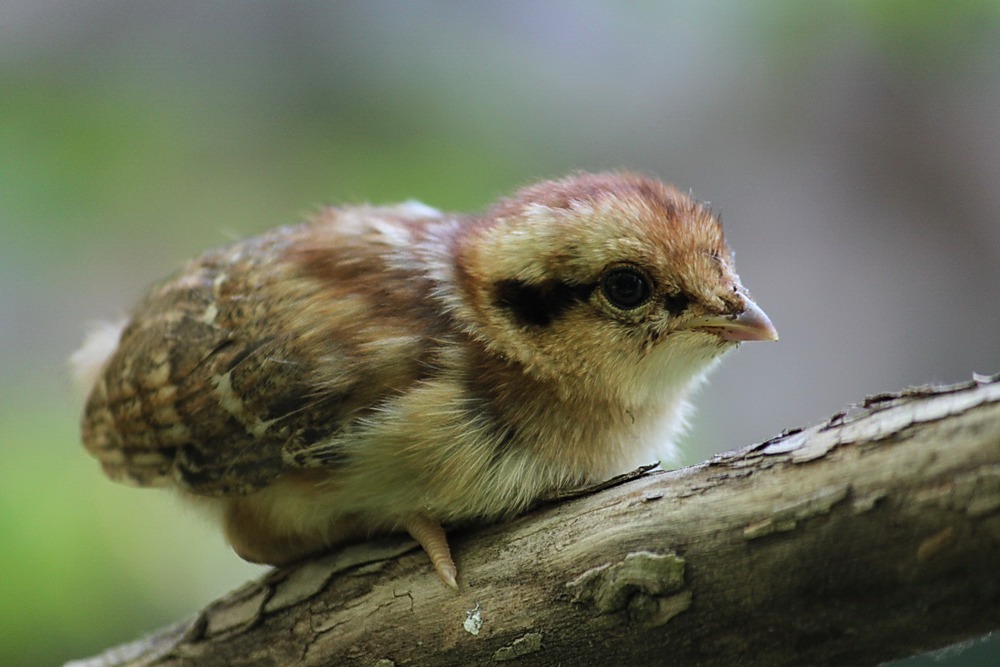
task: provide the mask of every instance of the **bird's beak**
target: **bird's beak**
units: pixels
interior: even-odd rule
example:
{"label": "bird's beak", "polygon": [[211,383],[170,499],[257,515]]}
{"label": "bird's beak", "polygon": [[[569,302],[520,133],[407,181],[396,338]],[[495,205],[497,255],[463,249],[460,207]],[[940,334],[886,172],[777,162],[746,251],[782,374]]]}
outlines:
{"label": "bird's beak", "polygon": [[778,334],[775,328],[763,310],[748,298],[744,297],[745,305],[743,311],[734,315],[709,316],[697,318],[685,324],[684,328],[712,333],[725,340],[732,341],[778,341]]}

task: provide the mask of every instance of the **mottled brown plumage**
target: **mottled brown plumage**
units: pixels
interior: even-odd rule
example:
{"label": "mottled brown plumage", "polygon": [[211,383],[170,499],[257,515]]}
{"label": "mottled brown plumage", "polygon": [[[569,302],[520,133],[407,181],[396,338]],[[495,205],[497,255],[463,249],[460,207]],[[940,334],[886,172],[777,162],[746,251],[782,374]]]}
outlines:
{"label": "mottled brown plumage", "polygon": [[448,215],[415,203],[389,207],[327,208],[312,220],[206,253],[149,291],[117,338],[79,365],[98,371],[83,418],[83,441],[111,478],[144,486],[172,486],[218,511],[233,548],[248,560],[282,564],[336,544],[394,530],[408,530],[426,547],[443,579],[454,586],[456,573],[440,525],[493,520],[519,512],[543,494],[593,481],[669,453],[687,408],[687,395],[719,357],[741,340],[775,339],[774,329],[740,284],[718,222],[709,210],[673,188],[635,174],[583,174],[526,188],[479,217]]}

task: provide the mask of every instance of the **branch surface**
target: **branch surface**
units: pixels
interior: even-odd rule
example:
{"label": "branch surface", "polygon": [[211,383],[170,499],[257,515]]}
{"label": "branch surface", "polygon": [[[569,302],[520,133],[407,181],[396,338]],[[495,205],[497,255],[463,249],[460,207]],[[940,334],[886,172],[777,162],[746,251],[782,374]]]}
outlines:
{"label": "branch surface", "polygon": [[458,594],[442,585],[422,552],[410,541],[386,540],[349,548],[267,574],[206,607],[193,619],[72,666],[76,667],[210,665],[484,665],[507,662],[519,665],[656,665],[868,665],[944,647],[1000,627],[1000,381],[981,377],[963,385],[914,389],[871,397],[850,412],[682,470],[650,473],[582,497],[542,507],[511,523],[452,535],[452,545],[462,580]]}

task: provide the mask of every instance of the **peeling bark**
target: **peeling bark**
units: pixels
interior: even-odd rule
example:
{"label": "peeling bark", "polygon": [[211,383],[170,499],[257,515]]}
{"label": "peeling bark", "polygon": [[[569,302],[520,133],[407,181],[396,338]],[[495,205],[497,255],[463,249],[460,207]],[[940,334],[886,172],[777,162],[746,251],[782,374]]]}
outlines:
{"label": "peeling bark", "polygon": [[74,665],[92,667],[116,665],[482,665],[509,661],[521,665],[589,664],[756,665],[869,665],[934,649],[1000,628],[1000,384],[996,376],[950,387],[916,389],[871,397],[854,411],[682,470],[646,473],[616,486],[543,507],[511,523],[451,535],[461,579],[460,593],[444,587],[414,542],[386,540],[350,548],[268,574],[206,607],[196,618]]}

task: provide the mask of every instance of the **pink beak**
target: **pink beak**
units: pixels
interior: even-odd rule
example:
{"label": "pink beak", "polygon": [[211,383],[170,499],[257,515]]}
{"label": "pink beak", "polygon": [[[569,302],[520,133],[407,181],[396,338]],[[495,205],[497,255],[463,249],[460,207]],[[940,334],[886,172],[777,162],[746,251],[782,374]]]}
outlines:
{"label": "pink beak", "polygon": [[735,316],[715,316],[699,318],[687,324],[685,328],[705,331],[716,335],[725,340],[732,341],[778,341],[778,333],[768,317],[752,300],[745,298],[745,306],[743,311]]}

